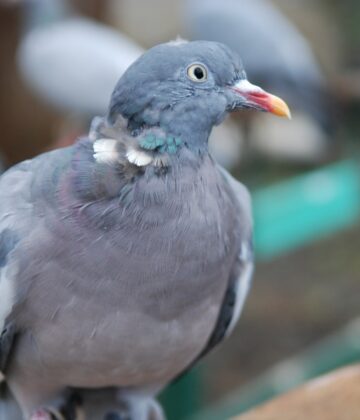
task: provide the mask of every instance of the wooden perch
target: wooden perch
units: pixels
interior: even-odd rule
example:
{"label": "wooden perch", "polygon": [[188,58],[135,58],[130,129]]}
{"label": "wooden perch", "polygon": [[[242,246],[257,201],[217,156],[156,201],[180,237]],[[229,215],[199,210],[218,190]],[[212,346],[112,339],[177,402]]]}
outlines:
{"label": "wooden perch", "polygon": [[231,420],[360,420],[360,364],[343,368],[329,374],[319,377],[292,391],[274,399],[242,415]]}

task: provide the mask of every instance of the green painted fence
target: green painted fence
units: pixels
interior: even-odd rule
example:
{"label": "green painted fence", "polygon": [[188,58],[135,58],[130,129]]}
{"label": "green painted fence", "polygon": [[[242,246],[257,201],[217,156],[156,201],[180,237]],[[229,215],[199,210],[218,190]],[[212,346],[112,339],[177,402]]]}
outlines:
{"label": "green painted fence", "polygon": [[255,225],[255,245],[258,258],[271,258],[278,255],[328,235],[338,230],[351,225],[357,221],[360,215],[360,175],[359,164],[355,161],[350,160],[335,164],[326,167],[253,192],[253,209]]}

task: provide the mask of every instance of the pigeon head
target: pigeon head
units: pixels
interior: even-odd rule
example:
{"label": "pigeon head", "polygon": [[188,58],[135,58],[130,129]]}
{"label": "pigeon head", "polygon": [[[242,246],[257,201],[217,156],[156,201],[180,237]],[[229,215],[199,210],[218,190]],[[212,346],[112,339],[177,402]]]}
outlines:
{"label": "pigeon head", "polygon": [[[111,98],[108,116],[109,123],[113,125],[119,116],[125,118],[129,130],[135,137],[152,130],[177,140],[178,144],[184,144],[198,148],[206,147],[211,128],[220,123],[228,113],[240,109],[252,108],[273,113],[282,116],[290,116],[288,107],[281,99],[269,94],[247,81],[245,72],[240,59],[237,54],[221,43],[202,41],[187,42],[183,41],[176,41],[156,46],[149,50],[128,68],[117,84]],[[151,149],[151,142],[144,147]],[[176,144],[172,150],[176,151]]]}

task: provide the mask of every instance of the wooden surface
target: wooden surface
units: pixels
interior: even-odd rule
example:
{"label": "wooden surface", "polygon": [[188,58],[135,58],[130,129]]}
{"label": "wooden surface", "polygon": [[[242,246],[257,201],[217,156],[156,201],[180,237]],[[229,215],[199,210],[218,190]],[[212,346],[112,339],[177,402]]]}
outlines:
{"label": "wooden surface", "polygon": [[360,420],[360,364],[341,369],[308,382],[303,386],[283,395],[252,410],[240,416],[233,418],[232,420]]}

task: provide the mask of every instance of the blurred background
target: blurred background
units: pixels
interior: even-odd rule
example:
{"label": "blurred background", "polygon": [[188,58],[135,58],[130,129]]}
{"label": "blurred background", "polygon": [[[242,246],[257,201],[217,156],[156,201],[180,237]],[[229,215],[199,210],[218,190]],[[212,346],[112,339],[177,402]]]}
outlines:
{"label": "blurred background", "polygon": [[105,114],[112,88],[125,69],[147,48],[180,36],[186,39],[209,39],[226,43],[241,54],[250,81],[283,98],[290,106],[293,116],[290,122],[260,113],[239,113],[214,130],[210,147],[217,159],[250,188],[254,198],[255,238],[257,265],[252,291],[234,335],[193,372],[171,387],[163,396],[170,420],[195,418],[208,420],[226,418],[315,375],[356,360],[360,360],[360,202],[359,159],[360,139],[360,2],[353,0],[151,0],[0,0],[0,165],[2,169],[49,149],[69,145],[81,134],[86,132],[93,116]]}

